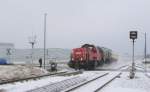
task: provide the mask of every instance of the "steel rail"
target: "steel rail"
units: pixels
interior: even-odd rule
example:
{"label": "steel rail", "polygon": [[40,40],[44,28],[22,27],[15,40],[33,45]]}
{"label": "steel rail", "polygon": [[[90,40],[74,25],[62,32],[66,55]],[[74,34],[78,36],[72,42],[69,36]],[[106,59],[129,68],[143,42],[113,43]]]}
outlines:
{"label": "steel rail", "polygon": [[123,73],[120,73],[114,77],[104,84],[95,90],[94,92],[98,92],[107,85],[114,80]]}
{"label": "steel rail", "polygon": [[[2,80],[0,83],[0,85],[11,83],[20,82],[24,81],[33,80],[39,79],[45,77],[56,75],[64,75],[62,74],[67,75],[67,72],[65,71],[63,72],[59,72],[47,74],[39,76],[30,77],[26,78],[17,79],[4,81]],[[70,74],[69,72],[68,74]]]}
{"label": "steel rail", "polygon": [[76,71],[74,72],[70,72],[62,74],[58,74],[57,76],[66,76],[75,75],[83,73],[83,71]]}
{"label": "steel rail", "polygon": [[77,89],[78,88],[83,86],[91,82],[96,80],[109,74],[110,73],[106,73],[104,74],[99,76],[95,78],[85,82],[78,85],[70,89],[63,91],[65,92],[69,92]]}

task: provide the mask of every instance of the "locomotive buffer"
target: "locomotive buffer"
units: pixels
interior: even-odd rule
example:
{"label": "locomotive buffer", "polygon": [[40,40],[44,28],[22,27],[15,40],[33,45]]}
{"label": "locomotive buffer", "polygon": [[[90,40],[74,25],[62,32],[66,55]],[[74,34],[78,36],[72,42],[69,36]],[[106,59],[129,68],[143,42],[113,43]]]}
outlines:
{"label": "locomotive buffer", "polygon": [[135,68],[134,55],[134,47],[135,39],[137,39],[137,31],[130,31],[130,39],[132,39],[133,45],[133,50],[132,63],[132,67],[130,71],[130,76],[129,74],[130,79],[133,79],[135,76]]}

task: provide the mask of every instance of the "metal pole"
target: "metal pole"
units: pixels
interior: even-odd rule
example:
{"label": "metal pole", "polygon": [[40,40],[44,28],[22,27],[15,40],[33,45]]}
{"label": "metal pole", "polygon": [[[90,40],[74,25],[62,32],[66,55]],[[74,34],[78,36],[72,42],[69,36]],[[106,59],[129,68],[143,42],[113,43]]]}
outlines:
{"label": "metal pole", "polygon": [[45,58],[46,54],[46,19],[47,13],[45,13],[44,16],[44,70],[45,68],[45,60],[46,56]]}
{"label": "metal pole", "polygon": [[34,47],[34,41],[32,44],[32,56],[31,54],[32,58],[32,68],[33,66],[33,59],[34,49],[33,51]]}
{"label": "metal pole", "polygon": [[145,58],[145,65],[146,63],[146,32],[145,35],[145,56],[144,54]]}
{"label": "metal pole", "polygon": [[147,49],[146,44],[146,31],[145,34],[145,52],[144,50],[145,54],[144,53],[145,61],[145,74],[147,72],[146,65],[146,47]]}
{"label": "metal pole", "polygon": [[133,79],[135,75],[135,68],[134,55],[134,47],[135,39],[137,39],[137,31],[130,31],[130,39],[134,40],[133,41],[133,53],[132,60],[132,64],[130,72],[130,79]]}
{"label": "metal pole", "polygon": [[134,55],[134,42],[135,42],[133,38],[133,50],[132,63],[132,68],[130,72],[130,79],[133,79],[135,75],[135,68]]}
{"label": "metal pole", "polygon": [[133,63],[132,64],[133,68],[131,69],[133,69],[135,64],[134,59],[134,42],[135,42],[133,38],[133,61],[132,59]]}

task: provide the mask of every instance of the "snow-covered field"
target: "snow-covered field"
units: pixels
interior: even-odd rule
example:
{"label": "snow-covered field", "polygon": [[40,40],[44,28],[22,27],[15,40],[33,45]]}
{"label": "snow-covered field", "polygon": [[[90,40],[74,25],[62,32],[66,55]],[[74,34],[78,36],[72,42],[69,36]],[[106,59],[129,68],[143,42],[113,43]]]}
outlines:
{"label": "snow-covered field", "polygon": [[7,92],[24,92],[34,89],[44,86],[46,86],[46,85],[54,83],[59,82],[63,80],[65,80],[69,78],[70,78],[74,77],[72,76],[68,77],[48,77],[37,80],[28,81],[26,82],[22,82],[11,84],[1,85],[0,88],[1,90],[5,90]]}
{"label": "snow-covered field", "polygon": [[64,76],[50,77],[46,77],[38,80],[34,80],[25,82],[21,82],[12,84],[1,85],[0,88],[0,89],[5,91],[8,92],[24,92],[34,89],[48,85],[52,84],[65,80],[73,78],[78,77],[85,80],[88,80],[96,76],[97,75],[104,74],[104,72],[100,72],[96,71],[92,72],[93,71],[86,71],[88,72],[84,72],[83,74],[72,76]]}
{"label": "snow-covered field", "polygon": [[[22,82],[18,82],[11,84],[0,85],[0,92],[24,92],[39,88],[45,86],[56,84],[59,86],[59,82],[60,83],[63,81],[70,79],[74,79],[74,81],[83,82],[91,79],[99,75],[101,75],[107,72],[110,72],[112,76],[120,72],[118,71],[83,71],[83,74],[68,76],[61,76],[45,77],[38,80],[27,81]],[[146,77],[150,75],[150,73],[145,73],[145,65],[140,61],[142,60],[137,60],[135,61],[136,65],[136,69],[138,70],[142,70],[144,72],[136,72],[136,77],[133,79],[129,79],[129,72],[123,72],[121,76],[102,89],[100,92],[149,92],[150,88],[150,82],[149,84],[150,77]],[[9,80],[14,79],[23,78],[40,75],[47,74],[48,72],[44,70],[37,67],[33,68],[30,66],[15,65],[13,66],[9,65],[11,66],[0,66],[0,80]],[[112,63],[108,65],[106,64],[98,68],[103,69],[117,69],[122,66],[126,65],[130,66],[131,65],[131,61],[123,60],[125,59],[121,59],[116,62]],[[58,65],[58,67],[60,70],[64,70],[73,71],[73,69],[71,69],[64,63],[62,63]],[[109,78],[104,78],[102,82],[102,80],[98,82],[98,83],[102,83],[108,79]],[[88,88],[92,87],[93,88],[97,85],[98,87],[97,83],[94,83]],[[150,70],[150,65],[146,65],[146,70]],[[68,84],[70,85],[64,84],[68,87],[76,84],[73,83],[72,84]],[[82,90],[78,90],[77,92],[83,92]],[[121,69],[125,69],[129,67],[125,67]],[[90,90],[88,91],[85,92],[90,92]],[[78,79],[75,79],[76,78]],[[65,87],[64,88],[65,90]]]}
{"label": "snow-covered field", "polygon": [[[60,82],[65,80],[73,78],[78,77],[78,80],[81,79],[83,80],[81,82],[92,79],[93,78],[99,75],[101,75],[107,72],[110,72],[111,74],[111,76],[113,76],[117,74],[117,72],[108,71],[102,72],[104,71],[86,71],[82,74],[81,74],[73,76],[64,76],[50,77],[46,77],[39,80],[35,80],[24,82],[15,83],[13,84],[1,85],[0,88],[2,90],[5,92],[24,92],[28,91],[39,88],[45,86]],[[145,73],[141,73],[137,72],[135,78],[133,79],[129,79],[129,73],[127,72],[123,72],[121,76],[113,81],[101,90],[100,92],[149,92],[150,88],[149,78],[145,76]],[[110,76],[102,78],[101,78],[95,82],[87,86],[91,89],[87,89],[87,87],[86,86],[81,89],[76,90],[75,92],[83,92],[83,89],[87,91],[84,92],[92,92],[91,90],[97,87],[98,87],[107,81],[110,77]],[[58,85],[61,83],[57,84]],[[74,81],[76,81],[75,79]],[[58,87],[59,89],[59,86]]]}
{"label": "snow-covered field", "polygon": [[109,84],[108,86],[103,88],[100,92],[150,92],[150,84],[149,80],[150,80],[149,78],[145,76],[145,73],[138,73],[134,74],[136,75],[134,79],[129,79],[129,74],[128,72],[124,72],[120,77],[121,78],[118,78],[114,81]]}
{"label": "snow-covered field", "polygon": [[43,75],[49,73],[45,70],[37,67],[28,66],[20,65],[0,65],[0,81],[11,80],[19,79],[31,77]]}

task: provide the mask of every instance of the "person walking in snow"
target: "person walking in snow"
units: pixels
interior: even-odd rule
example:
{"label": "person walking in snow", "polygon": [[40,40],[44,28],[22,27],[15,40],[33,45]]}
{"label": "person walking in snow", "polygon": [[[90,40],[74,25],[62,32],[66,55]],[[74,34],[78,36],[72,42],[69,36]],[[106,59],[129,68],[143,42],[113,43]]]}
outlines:
{"label": "person walking in snow", "polygon": [[40,67],[42,67],[42,58],[40,58],[39,61]]}

